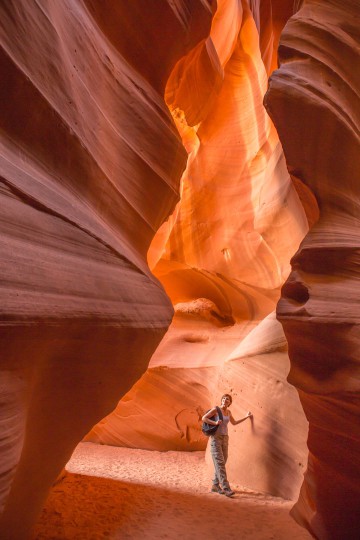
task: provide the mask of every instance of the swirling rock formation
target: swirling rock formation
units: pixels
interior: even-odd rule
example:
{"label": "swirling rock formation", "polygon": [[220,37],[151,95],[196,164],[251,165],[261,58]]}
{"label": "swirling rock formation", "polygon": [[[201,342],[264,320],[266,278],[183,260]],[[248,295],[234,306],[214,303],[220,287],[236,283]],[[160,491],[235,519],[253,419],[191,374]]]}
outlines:
{"label": "swirling rock formation", "polygon": [[[255,415],[254,424],[242,424],[234,432],[229,467],[232,480],[256,489],[291,498],[297,497],[305,462],[307,425],[296,393],[285,381],[289,367],[285,340],[279,324],[272,318],[261,324],[264,319],[274,311],[280,288],[290,271],[289,261],[307,230],[307,219],[288,172],[278,137],[262,103],[267,86],[267,71],[273,62],[273,41],[277,38],[272,29],[272,21],[265,17],[266,3],[251,2],[225,1],[220,1],[212,22],[210,36],[179,61],[168,79],[165,96],[189,155],[188,164],[181,181],[181,200],[171,218],[162,226],[152,242],[148,256],[150,263],[174,305],[175,314],[171,327],[153,357],[148,371],[119,404],[115,412],[94,428],[86,439],[97,442],[160,450],[205,448],[207,442],[200,432],[198,418],[227,390],[234,395],[233,413],[238,418],[251,408]],[[291,418],[297,418],[297,430],[290,426]]]}
{"label": "swirling rock formation", "polygon": [[233,481],[289,498],[296,497],[304,466],[306,423],[295,391],[286,382],[288,360],[284,336],[273,314],[280,289],[290,270],[289,261],[310,225],[314,225],[295,258],[278,312],[290,344],[291,381],[297,388],[310,423],[308,472],[294,516],[320,539],[357,538],[360,530],[354,520],[359,498],[358,423],[358,310],[354,299],[358,277],[358,207],[359,113],[358,104],[359,16],[355,0],[307,0],[295,2],[300,12],[290,20],[280,45],[281,68],[272,77],[266,104],[277,126],[286,156],[262,103],[269,74],[278,62],[274,50],[293,2],[281,0],[218,0],[216,14],[214,2],[203,0],[84,0],[60,2],[9,0],[0,4],[1,26],[1,154],[0,227],[2,236],[0,328],[1,342],[1,494],[6,504],[2,519],[2,538],[25,539],[52,483],[82,436],[100,442],[146,448],[192,450],[206,447],[199,431],[198,417],[226,390],[234,394],[233,416],[238,417],[250,408],[256,417],[234,431],[228,471]]}
{"label": "swirling rock formation", "polygon": [[360,465],[359,454],[360,430],[359,414],[360,402],[359,344],[360,330],[358,293],[360,244],[359,235],[360,109],[359,105],[360,91],[359,65],[360,59],[360,4],[353,0],[320,2],[315,0],[297,2],[300,9],[287,25],[282,35],[279,52],[281,68],[272,75],[265,104],[277,127],[290,171],[314,192],[320,208],[319,220],[306,237],[292,261],[292,271],[284,287],[278,309],[278,317],[283,325],[288,342],[291,361],[290,382],[297,387],[309,424],[309,463],[299,501],[294,510],[294,515],[316,538],[334,540],[359,538]]}
{"label": "swirling rock formation", "polygon": [[154,233],[173,210],[178,198],[179,180],[187,157],[163,99],[164,85],[175,62],[208,34],[212,13],[212,1],[194,0],[120,2],[91,0],[58,2],[9,0],[0,4],[1,34],[0,70],[1,74],[0,152],[1,156],[0,226],[2,239],[0,327],[2,393],[1,450],[2,496],[7,498],[3,515],[1,538],[25,539],[52,483],[85,433],[114,408],[119,399],[145,371],[150,357],[170,324],[173,309],[164,291],[146,265],[146,254]]}

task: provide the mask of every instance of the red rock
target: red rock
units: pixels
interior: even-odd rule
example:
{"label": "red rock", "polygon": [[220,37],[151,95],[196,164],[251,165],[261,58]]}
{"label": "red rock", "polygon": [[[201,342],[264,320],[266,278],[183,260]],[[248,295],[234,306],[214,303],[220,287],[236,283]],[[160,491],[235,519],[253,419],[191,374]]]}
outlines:
{"label": "red rock", "polygon": [[357,175],[360,168],[359,124],[360,120],[359,95],[360,90],[359,69],[360,16],[358,1],[324,1],[306,0],[298,3],[299,10],[286,26],[281,39],[279,52],[281,67],[271,77],[266,106],[275,123],[283,145],[289,170],[315,194],[320,210],[319,219],[305,238],[292,261],[292,271],[282,291],[282,298],[278,306],[278,318],[282,322],[289,345],[291,363],[290,382],[297,387],[309,424],[309,463],[299,501],[292,514],[319,539],[358,539],[360,534],[358,514],[360,495],[360,472],[359,449],[360,432],[359,411],[359,373],[358,346],[360,331],[357,292],[359,272],[359,224]]}
{"label": "red rock", "polygon": [[[176,61],[207,35],[212,15],[211,2],[159,1],[154,12],[147,1],[126,3],[95,1],[30,2],[10,0],[1,4],[0,101],[2,105],[0,140],[2,186],[0,194],[0,218],[3,247],[1,260],[2,296],[0,309],[1,369],[7,389],[15,388],[12,396],[5,395],[3,430],[8,451],[1,461],[1,473],[6,482],[4,497],[10,486],[10,478],[21,453],[2,518],[2,538],[26,538],[51,485],[76,446],[93,425],[110,412],[141,375],[171,321],[173,309],[159,282],[152,276],[146,263],[146,253],[155,232],[173,210],[178,198],[179,181],[187,157],[163,99],[163,87]],[[25,415],[24,442],[21,427]]]}

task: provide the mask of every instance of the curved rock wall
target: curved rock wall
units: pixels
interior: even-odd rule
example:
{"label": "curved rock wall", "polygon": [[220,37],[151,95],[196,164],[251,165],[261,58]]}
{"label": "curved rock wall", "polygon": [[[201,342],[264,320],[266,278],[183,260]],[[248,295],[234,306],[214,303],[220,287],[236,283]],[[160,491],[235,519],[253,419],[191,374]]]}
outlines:
{"label": "curved rock wall", "polygon": [[297,387],[309,424],[309,463],[299,501],[293,512],[297,521],[307,527],[314,536],[321,539],[354,539],[360,536],[359,508],[360,490],[359,354],[358,349],[360,333],[358,281],[360,244],[359,240],[360,100],[359,64],[360,60],[360,9],[357,0],[304,1],[297,3],[299,10],[286,26],[281,39],[279,52],[281,67],[271,77],[266,106],[277,127],[290,171],[313,191],[319,204],[320,218],[305,238],[292,261],[292,271],[282,291],[282,298],[278,306],[278,317],[282,324],[288,341],[291,363],[290,382]]}
{"label": "curved rock wall", "polygon": [[2,241],[0,327],[2,405],[0,469],[3,481],[2,496],[7,499],[2,518],[1,538],[26,539],[49,488],[77,444],[94,424],[110,412],[146,369],[150,357],[170,323],[174,311],[161,285],[148,270],[146,254],[154,233],[173,210],[178,198],[179,181],[187,156],[163,99],[163,87],[174,64],[208,34],[212,13],[212,2],[178,0],[149,2],[144,0],[123,2],[95,0],[50,2],[45,1],[9,0],[0,4],[0,66],[1,78],[0,153],[1,157],[0,224]]}

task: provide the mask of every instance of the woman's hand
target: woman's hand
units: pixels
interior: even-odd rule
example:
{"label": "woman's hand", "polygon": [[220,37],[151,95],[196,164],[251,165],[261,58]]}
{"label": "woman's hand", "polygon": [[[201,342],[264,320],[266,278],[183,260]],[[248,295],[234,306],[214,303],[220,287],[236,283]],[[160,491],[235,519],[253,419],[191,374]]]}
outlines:
{"label": "woman's hand", "polygon": [[220,418],[216,423],[216,425],[220,425],[222,422],[222,421]]}
{"label": "woman's hand", "polygon": [[253,417],[253,415],[249,410],[246,416],[247,417]]}

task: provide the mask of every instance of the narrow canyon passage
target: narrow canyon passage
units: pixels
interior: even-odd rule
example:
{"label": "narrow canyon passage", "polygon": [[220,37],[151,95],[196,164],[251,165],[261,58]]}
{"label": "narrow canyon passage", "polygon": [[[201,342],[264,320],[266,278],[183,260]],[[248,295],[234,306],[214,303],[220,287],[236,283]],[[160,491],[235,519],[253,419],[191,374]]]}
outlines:
{"label": "narrow canyon passage", "polygon": [[159,452],[97,445],[90,443],[80,443],[67,466],[67,473],[52,489],[46,505],[37,524],[35,540],[62,540],[67,537],[76,540],[90,539],[95,540],[108,539],[127,540],[180,539],[189,540],[195,538],[199,539],[288,540],[307,540],[311,538],[310,534],[295,523],[288,514],[293,502],[233,485],[237,495],[231,499],[209,492],[210,478],[204,459],[204,452]]}
{"label": "narrow canyon passage", "polygon": [[[0,164],[0,540],[24,540],[36,540],[191,538],[299,540],[312,536],[317,540],[358,540],[360,536],[359,506],[360,494],[360,359],[360,245],[359,241],[360,101],[360,17],[359,0],[0,0]],[[231,395],[233,421],[251,411],[249,422],[232,421],[227,474],[237,496],[232,500],[210,493],[212,467],[200,420],[225,392]]]}

